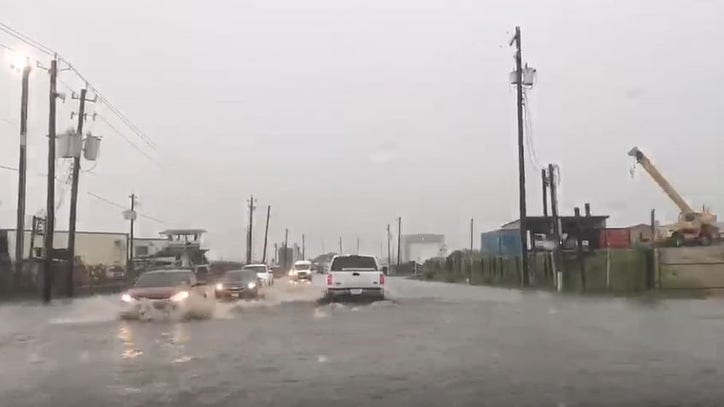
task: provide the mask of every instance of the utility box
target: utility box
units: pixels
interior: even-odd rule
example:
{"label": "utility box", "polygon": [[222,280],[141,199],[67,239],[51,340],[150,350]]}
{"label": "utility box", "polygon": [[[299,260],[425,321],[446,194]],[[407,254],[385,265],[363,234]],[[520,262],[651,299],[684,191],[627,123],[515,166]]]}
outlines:
{"label": "utility box", "polygon": [[57,136],[56,145],[57,155],[61,158],[72,158],[79,157],[82,146],[82,138],[80,134],[71,130],[69,130]]}
{"label": "utility box", "polygon": [[89,132],[86,136],[83,151],[84,149],[84,158],[89,161],[96,161],[99,153],[100,142],[100,138],[92,135]]}
{"label": "utility box", "polygon": [[[537,77],[537,73],[536,69],[526,66],[522,70],[522,85],[525,87],[533,87],[536,81]],[[517,84],[517,71],[512,71],[509,76],[510,80],[510,84],[515,85]]]}

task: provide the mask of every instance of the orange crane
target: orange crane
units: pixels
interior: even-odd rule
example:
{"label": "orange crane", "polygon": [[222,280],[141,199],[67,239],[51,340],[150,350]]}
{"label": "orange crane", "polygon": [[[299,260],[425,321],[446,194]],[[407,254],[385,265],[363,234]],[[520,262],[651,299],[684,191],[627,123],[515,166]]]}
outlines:
{"label": "orange crane", "polygon": [[719,231],[716,223],[717,219],[716,215],[709,212],[708,208],[704,207],[702,212],[696,212],[689,205],[658,170],[643,152],[640,151],[636,146],[629,151],[628,155],[635,158],[637,163],[641,165],[654,180],[664,191],[680,210],[679,218],[676,229],[671,236],[672,243],[676,246],[681,246],[687,243],[696,243],[706,246],[719,236]]}

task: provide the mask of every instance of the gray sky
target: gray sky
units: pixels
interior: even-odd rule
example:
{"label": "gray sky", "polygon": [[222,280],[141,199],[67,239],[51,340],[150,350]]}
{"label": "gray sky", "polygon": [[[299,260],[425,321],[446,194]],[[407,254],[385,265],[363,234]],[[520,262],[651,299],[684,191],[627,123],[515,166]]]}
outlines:
{"label": "gray sky", "polygon": [[[131,0],[120,2],[31,0],[16,2],[4,1],[2,22],[60,52],[156,143],[158,152],[148,148],[102,106],[95,108],[155,159],[146,159],[100,121],[86,125],[103,139],[101,157],[91,174],[82,174],[78,229],[123,231],[127,228],[119,209],[86,195],[89,191],[125,205],[132,190],[141,197],[140,211],[178,227],[203,227],[209,230],[208,243],[217,257],[243,257],[245,201],[252,192],[259,200],[257,231],[261,232],[265,205],[272,204],[271,240],[280,241],[287,226],[292,241],[306,233],[310,253],[333,249],[340,234],[350,250],[359,234],[363,251],[379,254],[386,224],[403,215],[405,233],[444,233],[451,248],[467,244],[468,218],[475,217],[480,232],[517,218],[517,190],[514,93],[506,81],[514,62],[508,42],[516,24],[522,26],[524,59],[538,70],[538,84],[530,93],[533,144],[539,161],[560,163],[562,172],[561,206],[564,213],[590,200],[594,212],[611,214],[614,226],[646,222],[651,207],[672,221],[678,210],[640,169],[632,180],[627,152],[634,144],[642,148],[696,208],[705,202],[716,211],[724,209],[724,198],[716,182],[722,175],[721,155],[724,102],[717,88],[724,78],[724,60],[718,53],[724,34],[719,19],[724,9],[721,1],[538,1],[365,0],[153,1]],[[47,74],[36,69],[31,78],[28,214],[43,208],[47,120]],[[20,76],[4,68],[0,70],[0,164],[16,166]],[[14,227],[17,173],[0,169],[0,226]],[[540,171],[527,159],[530,214],[540,214]],[[69,101],[59,107],[58,129],[72,126],[69,115],[76,105]],[[141,235],[153,235],[165,226],[143,219],[138,223]],[[59,210],[58,228],[67,228],[68,186]],[[77,91],[80,83],[71,72],[62,72],[61,79]],[[16,47],[16,40],[1,34],[0,43]],[[67,163],[59,163],[59,174],[66,174]]]}

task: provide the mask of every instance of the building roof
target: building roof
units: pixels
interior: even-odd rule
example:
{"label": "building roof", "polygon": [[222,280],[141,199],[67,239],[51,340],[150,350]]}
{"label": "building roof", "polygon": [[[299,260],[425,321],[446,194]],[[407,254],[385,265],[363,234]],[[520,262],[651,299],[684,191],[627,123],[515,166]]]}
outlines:
{"label": "building roof", "polygon": [[411,234],[409,235],[401,235],[402,240],[406,243],[445,243],[445,236],[441,234]]}
{"label": "building roof", "polygon": [[170,229],[159,232],[159,234],[164,235],[182,235],[201,234],[206,232],[206,230],[202,229]]}
{"label": "building roof", "polygon": [[[591,221],[598,222],[603,221],[608,219],[610,217],[607,215],[597,215],[583,216],[580,217],[582,221]],[[553,217],[537,216],[529,216],[526,218],[528,222],[550,222]],[[520,220],[516,219],[501,226],[500,229],[519,229]],[[562,222],[575,221],[576,217],[574,216],[559,216]]]}
{"label": "building roof", "polygon": [[650,224],[640,223],[638,224],[632,225],[625,227],[625,229],[629,229],[644,228],[651,228],[651,226]]}
{"label": "building roof", "polygon": [[[108,235],[123,236],[127,236],[129,233],[125,232],[97,231],[76,230],[76,235]],[[161,241],[166,239],[159,237],[134,237],[134,240],[146,240]],[[69,230],[57,229],[54,232],[58,234],[69,233]],[[16,228],[0,228],[0,231],[15,232]],[[32,229],[27,229],[26,227],[25,232],[28,233],[32,233]]]}

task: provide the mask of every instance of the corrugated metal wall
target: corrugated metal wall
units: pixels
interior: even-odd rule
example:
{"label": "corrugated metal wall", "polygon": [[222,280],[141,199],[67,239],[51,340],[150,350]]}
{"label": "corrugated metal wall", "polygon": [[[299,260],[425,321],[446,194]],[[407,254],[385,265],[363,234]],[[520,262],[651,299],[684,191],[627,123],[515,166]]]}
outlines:
{"label": "corrugated metal wall", "polygon": [[519,229],[501,229],[496,231],[486,232],[481,234],[481,253],[485,254],[505,256],[520,256],[521,252],[521,245]]}

